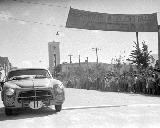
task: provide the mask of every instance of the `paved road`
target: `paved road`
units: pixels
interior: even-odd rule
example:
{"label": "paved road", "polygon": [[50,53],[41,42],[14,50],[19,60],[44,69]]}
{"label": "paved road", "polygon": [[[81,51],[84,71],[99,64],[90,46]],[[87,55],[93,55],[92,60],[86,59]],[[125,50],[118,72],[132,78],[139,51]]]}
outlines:
{"label": "paved road", "polygon": [[160,128],[160,97],[148,96],[141,95],[137,94],[129,94],[109,92],[101,92],[93,90],[68,89],[67,89],[66,90],[66,100],[63,106],[63,110],[57,114],[52,108],[46,108],[40,111],[35,111],[31,110],[21,111],[19,115],[9,117],[5,116],[3,106],[1,101],[0,103],[0,128],[58,128]]}

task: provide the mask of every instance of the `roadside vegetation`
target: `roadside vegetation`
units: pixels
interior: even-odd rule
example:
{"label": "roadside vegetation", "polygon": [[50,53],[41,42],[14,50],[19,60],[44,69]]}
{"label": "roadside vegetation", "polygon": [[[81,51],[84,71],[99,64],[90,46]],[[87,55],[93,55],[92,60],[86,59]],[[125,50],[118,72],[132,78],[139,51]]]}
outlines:
{"label": "roadside vegetation", "polygon": [[[133,49],[130,54],[128,59],[125,60],[125,57],[121,55],[119,57],[113,58],[111,62],[112,68],[108,69],[105,67],[100,63],[90,66],[87,68],[80,66],[72,68],[71,68],[66,72],[62,72],[61,68],[62,68],[60,65],[56,67],[56,71],[57,77],[63,81],[65,86],[69,88],[87,89],[91,89],[103,91],[125,92],[134,93],[140,93],[149,94],[160,95],[160,80],[159,73],[153,69],[155,68],[153,64],[155,60],[151,54],[152,51],[149,51],[148,47],[145,41],[143,41],[141,47],[140,47],[138,43],[134,42],[133,47]],[[126,61],[131,62],[128,64],[126,64]],[[130,68],[125,68],[128,67]]]}

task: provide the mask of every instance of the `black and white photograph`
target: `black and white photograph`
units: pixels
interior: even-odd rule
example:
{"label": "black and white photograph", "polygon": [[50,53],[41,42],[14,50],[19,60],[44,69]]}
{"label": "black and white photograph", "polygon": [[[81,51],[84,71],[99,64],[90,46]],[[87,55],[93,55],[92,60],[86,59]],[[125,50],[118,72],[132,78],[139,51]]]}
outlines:
{"label": "black and white photograph", "polygon": [[0,128],[160,128],[160,0],[0,0]]}

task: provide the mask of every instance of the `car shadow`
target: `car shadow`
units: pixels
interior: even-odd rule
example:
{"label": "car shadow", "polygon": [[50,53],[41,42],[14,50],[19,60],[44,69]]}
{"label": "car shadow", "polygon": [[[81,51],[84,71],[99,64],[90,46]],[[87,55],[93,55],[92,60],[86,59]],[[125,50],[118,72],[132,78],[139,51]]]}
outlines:
{"label": "car shadow", "polygon": [[101,108],[107,108],[120,107],[124,107],[128,105],[100,105],[98,106],[84,106],[72,107],[68,107],[61,109],[64,110],[73,110],[84,109],[88,109]]}
{"label": "car shadow", "polygon": [[40,117],[46,116],[54,114],[58,114],[57,113],[54,109],[48,108],[44,108],[37,110],[28,109],[24,109],[18,110],[18,113],[10,116],[6,116],[5,113],[5,109],[6,108],[2,107],[0,109],[0,121],[12,120],[16,120],[29,118]]}

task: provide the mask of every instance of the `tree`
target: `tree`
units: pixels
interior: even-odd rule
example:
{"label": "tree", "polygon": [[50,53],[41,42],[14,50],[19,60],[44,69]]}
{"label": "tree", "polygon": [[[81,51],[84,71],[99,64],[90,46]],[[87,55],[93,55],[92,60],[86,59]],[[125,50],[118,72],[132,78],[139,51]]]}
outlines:
{"label": "tree", "polygon": [[60,63],[59,65],[55,66],[54,73],[55,77],[58,77],[58,74],[59,76],[62,70],[62,67]]}
{"label": "tree", "polygon": [[153,59],[152,55],[149,54],[153,51],[149,51],[148,48],[148,47],[145,42],[144,40],[142,43],[142,48],[140,48],[138,43],[134,42],[135,45],[133,46],[135,49],[131,51],[130,58],[126,59],[132,63],[130,64],[134,64],[138,66],[136,67],[141,71],[142,69],[146,69],[152,62],[152,57]]}
{"label": "tree", "polygon": [[[125,62],[124,58],[125,60],[125,56],[121,55],[119,55],[119,57],[112,58],[112,62],[111,63],[113,64],[113,68],[114,72],[118,73],[119,76],[122,72],[121,71],[122,68],[125,64],[124,60]],[[124,50],[124,52],[125,52],[125,51]],[[124,71],[123,70],[123,72],[124,72]]]}
{"label": "tree", "polygon": [[130,63],[129,66],[129,72],[132,72],[132,74],[134,70],[132,65]]}
{"label": "tree", "polygon": [[142,60],[143,64],[142,62],[142,68],[145,69],[151,64],[152,55],[149,54],[153,51],[148,51],[148,46],[144,43],[146,42],[142,42]]}

